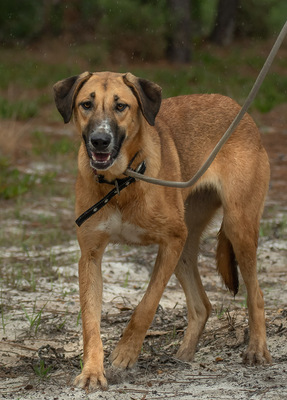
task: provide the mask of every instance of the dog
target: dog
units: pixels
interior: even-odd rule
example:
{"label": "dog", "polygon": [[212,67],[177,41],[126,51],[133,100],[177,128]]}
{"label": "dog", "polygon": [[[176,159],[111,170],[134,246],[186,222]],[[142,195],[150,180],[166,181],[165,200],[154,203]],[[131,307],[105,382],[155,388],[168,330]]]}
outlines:
{"label": "dog", "polygon": [[[92,207],[92,211],[76,230],[81,252],[79,263],[79,283],[82,318],[84,353],[84,366],[75,383],[78,387],[93,390],[98,387],[105,389],[107,384],[103,363],[104,359],[103,346],[100,336],[102,290],[101,259],[108,243],[125,243],[137,245],[158,244],[158,254],[147,290],[134,313],[111,357],[113,366],[124,369],[132,367],[136,363],[145,336],[154,316],[163,292],[172,274],[175,273],[185,293],[188,313],[188,325],[181,345],[177,353],[179,360],[192,361],[197,344],[211,311],[211,305],[203,287],[197,266],[197,258],[200,238],[205,228],[219,208],[223,208],[223,221],[218,235],[217,256],[217,269],[228,289],[236,295],[238,288],[238,265],[247,289],[250,337],[248,347],[242,360],[249,364],[262,364],[271,363],[271,357],[267,347],[263,296],[258,282],[256,268],[256,255],[260,220],[268,187],[270,174],[268,157],[261,143],[260,134],[252,118],[247,113],[228,141],[219,153],[207,171],[192,188],[181,189],[158,186],[138,180],[127,184],[125,172],[127,168],[140,169],[148,176],[173,181],[188,181],[200,167],[239,111],[239,104],[227,97],[216,94],[199,94],[180,96],[162,100],[161,89],[157,84],[128,73],[99,72],[95,73],[86,72],[57,82],[54,86],[55,103],[66,124],[72,119],[82,138],[78,158],[78,175],[76,183],[76,216],[81,216]],[[118,196],[119,186],[126,186]],[[94,203],[101,204],[99,211]],[[113,197],[108,195],[113,187]]]}

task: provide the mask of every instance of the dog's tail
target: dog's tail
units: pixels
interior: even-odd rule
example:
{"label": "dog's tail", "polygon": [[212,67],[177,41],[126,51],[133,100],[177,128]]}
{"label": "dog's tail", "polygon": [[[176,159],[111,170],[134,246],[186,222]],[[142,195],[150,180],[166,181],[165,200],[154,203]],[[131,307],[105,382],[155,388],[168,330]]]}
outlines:
{"label": "dog's tail", "polygon": [[224,283],[229,290],[233,292],[234,296],[237,294],[239,285],[238,276],[237,263],[232,245],[230,241],[226,236],[222,227],[221,228],[218,234],[218,241],[216,258],[217,262],[217,270],[219,274],[220,274],[222,278]]}

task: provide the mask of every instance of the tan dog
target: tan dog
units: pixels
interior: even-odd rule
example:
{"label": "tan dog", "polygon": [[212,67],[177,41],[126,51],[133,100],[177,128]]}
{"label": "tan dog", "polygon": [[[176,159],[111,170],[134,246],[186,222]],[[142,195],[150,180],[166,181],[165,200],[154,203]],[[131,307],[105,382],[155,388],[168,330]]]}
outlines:
{"label": "tan dog", "polygon": [[[122,242],[139,245],[159,244],[159,250],[149,285],[143,298],[135,310],[129,323],[112,355],[113,366],[127,368],[135,364],[148,328],[151,323],[166,285],[174,271],[182,286],[186,297],[188,312],[188,324],[184,338],[176,356],[183,360],[192,361],[198,341],[211,311],[211,306],[203,287],[197,267],[197,258],[200,236],[218,208],[223,206],[223,222],[218,236],[217,267],[227,287],[236,294],[238,288],[237,261],[247,289],[250,333],[250,341],[244,357],[245,362],[252,364],[271,363],[271,357],[267,349],[263,297],[257,280],[256,263],[256,254],[259,224],[269,180],[269,165],[266,153],[261,143],[259,132],[250,116],[246,115],[208,170],[193,188],[185,189],[167,188],[137,181],[112,198],[107,205],[89,218],[76,230],[82,254],[79,263],[79,277],[84,345],[84,367],[82,372],[75,380],[77,386],[88,389],[107,386],[103,364],[104,355],[100,332],[102,293],[101,260],[108,242]],[[145,162],[147,176],[176,181],[186,181],[198,170],[239,110],[239,106],[229,98],[219,95],[194,95],[171,98],[161,101],[161,87],[151,82],[128,74],[104,73],[86,73],[60,81],[54,87],[56,104],[66,123],[73,117],[76,126],[83,138],[79,152],[78,163],[79,172],[76,187],[76,211],[77,217],[105,197],[109,191],[125,177],[123,173],[130,164],[133,169]]]}

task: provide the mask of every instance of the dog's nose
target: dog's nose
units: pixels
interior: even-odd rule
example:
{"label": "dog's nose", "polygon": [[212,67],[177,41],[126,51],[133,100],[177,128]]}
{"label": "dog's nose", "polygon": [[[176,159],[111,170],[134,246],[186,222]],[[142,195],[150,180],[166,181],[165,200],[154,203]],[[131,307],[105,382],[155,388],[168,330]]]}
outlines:
{"label": "dog's nose", "polygon": [[112,139],[110,135],[104,132],[97,132],[99,133],[92,134],[90,138],[90,141],[96,151],[101,152],[103,152],[107,150],[110,144]]}

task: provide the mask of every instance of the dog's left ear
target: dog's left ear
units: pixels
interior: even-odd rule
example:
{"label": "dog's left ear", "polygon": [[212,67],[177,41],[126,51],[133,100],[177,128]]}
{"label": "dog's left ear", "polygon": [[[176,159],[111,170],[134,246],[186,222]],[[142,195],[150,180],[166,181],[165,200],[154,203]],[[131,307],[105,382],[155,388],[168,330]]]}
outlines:
{"label": "dog's left ear", "polygon": [[145,118],[150,125],[154,126],[156,116],[160,108],[161,102],[161,87],[154,83],[150,81],[140,78],[136,77],[130,73],[128,73],[123,76],[123,79],[126,85],[129,86],[137,99],[142,112]]}
{"label": "dog's left ear", "polygon": [[86,81],[91,77],[92,73],[86,72],[79,75],[70,77],[66,79],[62,80],[58,82],[53,86],[54,92],[54,97],[57,108],[59,112],[62,116],[66,124],[70,121],[73,111],[75,98],[81,88]]}

